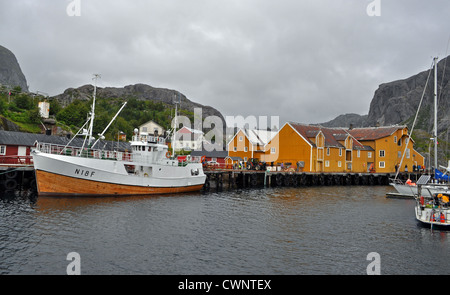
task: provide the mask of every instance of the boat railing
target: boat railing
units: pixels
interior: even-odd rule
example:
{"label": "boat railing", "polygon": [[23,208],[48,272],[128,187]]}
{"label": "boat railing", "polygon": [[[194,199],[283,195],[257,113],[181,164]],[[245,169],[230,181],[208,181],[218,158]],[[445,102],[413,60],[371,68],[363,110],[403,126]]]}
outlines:
{"label": "boat railing", "polygon": [[122,161],[133,162],[133,154],[127,151],[116,151],[85,148],[81,149],[80,147],[70,147],[60,145],[45,143],[38,143],[36,146],[36,150],[43,153],[52,154],[57,154],[61,155],[78,157],[87,158]]}
{"label": "boat railing", "polygon": [[396,178],[390,178],[389,181],[392,185],[393,184],[404,185],[405,184],[404,181],[400,180],[402,179]]}
{"label": "boat railing", "polygon": [[201,162],[199,158],[197,157],[192,157],[189,155],[187,156],[177,156],[178,164],[178,166],[182,166],[182,167],[186,166],[190,163],[199,163]]}

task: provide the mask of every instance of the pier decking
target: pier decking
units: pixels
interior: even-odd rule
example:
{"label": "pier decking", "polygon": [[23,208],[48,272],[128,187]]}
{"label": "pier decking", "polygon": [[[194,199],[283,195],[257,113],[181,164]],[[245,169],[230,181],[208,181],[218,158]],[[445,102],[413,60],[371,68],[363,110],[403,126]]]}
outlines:
{"label": "pier decking", "polygon": [[[314,172],[270,171],[237,170],[219,169],[215,170],[206,170],[207,179],[205,185],[205,189],[226,187],[233,188],[270,187],[279,187],[283,186],[288,187],[321,186],[346,185],[389,185],[389,179],[396,176],[392,173],[322,173]],[[414,181],[418,179],[421,174],[417,173],[402,173],[398,175],[400,179],[410,179]]]}

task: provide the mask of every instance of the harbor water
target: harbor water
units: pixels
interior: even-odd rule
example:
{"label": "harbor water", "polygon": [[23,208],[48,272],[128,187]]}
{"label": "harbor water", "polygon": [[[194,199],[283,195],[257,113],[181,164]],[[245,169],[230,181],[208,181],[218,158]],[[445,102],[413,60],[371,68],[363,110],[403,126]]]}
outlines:
{"label": "harbor water", "polygon": [[414,199],[388,199],[385,195],[393,189],[388,186],[325,186],[318,187],[229,190],[165,196],[98,198],[31,197],[27,196],[4,197],[0,199],[0,274],[46,274],[65,275],[69,261],[67,255],[73,252],[79,253],[81,274],[194,275],[269,275],[345,274],[365,275],[371,261],[367,259],[368,253],[379,253],[381,274],[450,274],[450,232],[423,227],[416,222],[414,214]]}

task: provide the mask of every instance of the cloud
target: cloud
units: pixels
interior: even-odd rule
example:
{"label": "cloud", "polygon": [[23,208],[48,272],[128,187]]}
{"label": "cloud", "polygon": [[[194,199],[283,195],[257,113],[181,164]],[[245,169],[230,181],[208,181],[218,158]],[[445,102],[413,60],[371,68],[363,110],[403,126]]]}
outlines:
{"label": "cloud", "polygon": [[15,53],[32,89],[55,95],[70,87],[77,87],[91,82],[92,73],[102,73],[99,85],[120,87],[131,84],[141,83],[178,90],[194,101],[215,107],[225,115],[267,115],[279,115],[281,122],[290,120],[308,123],[324,122],[344,113],[366,114],[375,90],[379,84],[408,77],[428,68],[432,57],[437,54],[444,57],[448,36],[450,4],[443,0],[424,1],[414,0],[381,0],[381,17],[369,17],[366,12],[369,0],[278,0],[170,0],[132,1],[80,0],[80,16],[69,17],[65,10],[72,1],[29,1],[3,1],[0,8],[0,34],[3,45]]}

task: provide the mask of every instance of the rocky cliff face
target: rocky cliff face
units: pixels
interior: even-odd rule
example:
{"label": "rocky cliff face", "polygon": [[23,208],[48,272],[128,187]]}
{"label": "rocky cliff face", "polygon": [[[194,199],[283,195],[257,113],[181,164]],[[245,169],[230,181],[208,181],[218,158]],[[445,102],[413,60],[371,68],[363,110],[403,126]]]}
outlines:
{"label": "rocky cliff face", "polygon": [[[430,72],[427,70],[409,78],[380,85],[376,91],[373,99],[371,103],[367,121],[368,125],[374,125],[378,122],[381,126],[404,123],[408,121],[411,123],[416,113]],[[448,58],[441,60],[438,64],[438,133],[445,132],[448,128],[450,116],[449,98],[450,90],[449,80],[450,78],[450,64],[445,64]],[[420,110],[420,128],[431,133],[434,127],[434,72],[432,69],[431,73]]]}
{"label": "rocky cliff face", "polygon": [[[418,108],[427,80],[429,73],[429,69],[406,79],[381,84],[375,92],[374,97],[371,103],[368,115],[363,116],[355,114],[350,114],[342,115],[331,121],[322,124],[325,126],[334,127],[348,127],[351,123],[354,127],[381,126],[400,124],[412,124]],[[438,134],[446,133],[450,124],[450,59],[447,65],[448,57],[438,62]],[[432,69],[421,107],[416,127],[431,133],[434,127],[434,72]]]}
{"label": "rocky cliff face", "polygon": [[[137,84],[126,86],[122,88],[109,87],[101,88],[97,87],[97,97],[108,98],[121,98],[134,97],[140,100],[151,100],[171,104],[173,103],[174,96],[178,94],[178,91],[161,88],[157,88],[144,84]],[[66,106],[76,99],[88,100],[92,98],[94,86],[92,85],[85,85],[76,89],[72,88],[66,90],[61,94],[54,97],[53,98],[58,100],[62,106]],[[210,106],[206,106],[190,101],[185,95],[181,94],[181,108],[193,112],[195,108],[202,108],[202,115],[203,119],[209,116],[217,116],[225,122],[223,115],[216,109]]]}
{"label": "rocky cliff face", "polygon": [[4,47],[0,45],[0,84],[7,85],[13,88],[17,86],[20,86],[22,90],[28,92],[28,87],[26,79],[23,73],[15,56],[11,51]]}

